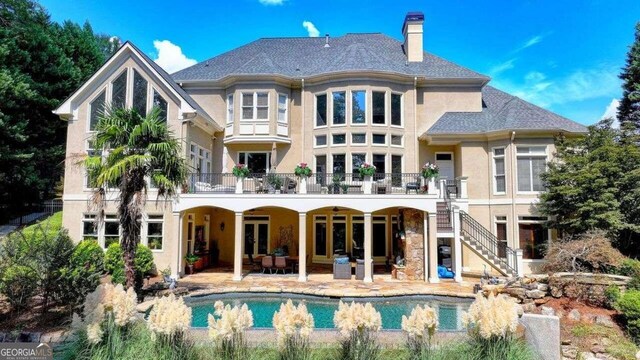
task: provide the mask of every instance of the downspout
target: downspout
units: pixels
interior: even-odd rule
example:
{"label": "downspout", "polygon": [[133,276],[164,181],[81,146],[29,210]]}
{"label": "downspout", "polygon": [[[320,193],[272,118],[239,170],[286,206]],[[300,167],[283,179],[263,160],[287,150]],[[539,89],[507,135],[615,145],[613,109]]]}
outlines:
{"label": "downspout", "polygon": [[517,164],[516,159],[516,153],[515,149],[514,142],[516,136],[516,132],[512,131],[510,139],[511,167],[511,195],[512,221],[513,225],[512,234],[512,241],[513,249],[519,248],[519,241],[516,241],[518,234],[518,225],[516,207],[516,201],[517,185],[515,177],[515,172]]}
{"label": "downspout", "polygon": [[[305,117],[305,96],[304,92],[305,86],[304,79],[301,79],[301,111],[302,133],[302,146],[301,157],[300,161],[305,162],[304,158],[306,149],[305,144],[306,133],[305,130],[305,122],[306,124]],[[312,117],[311,121],[314,121],[313,116]]]}

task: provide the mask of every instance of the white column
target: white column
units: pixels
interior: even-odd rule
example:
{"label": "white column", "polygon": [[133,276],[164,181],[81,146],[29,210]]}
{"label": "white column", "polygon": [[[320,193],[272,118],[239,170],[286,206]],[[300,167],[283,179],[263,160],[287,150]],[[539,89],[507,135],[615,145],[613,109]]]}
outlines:
{"label": "white column", "polygon": [[521,277],[524,275],[523,260],[523,250],[521,249],[515,249],[516,257],[516,271],[518,276]]}
{"label": "white column", "polygon": [[243,184],[244,178],[242,177],[237,177],[236,180],[236,186],[235,193],[238,194],[242,194],[243,192]]}
{"label": "white column", "polygon": [[452,215],[453,229],[454,235],[452,247],[452,255],[454,258],[454,267],[455,275],[454,280],[457,282],[462,282],[462,254],[461,233],[460,214],[460,210],[458,206],[454,206],[452,211]]}
{"label": "white column", "polygon": [[183,213],[173,213],[173,231],[175,242],[176,249],[175,250],[175,258],[174,262],[171,267],[171,274],[172,278],[179,279],[182,266],[182,260],[183,256],[182,252],[183,240],[182,233],[183,235]]}
{"label": "white column", "polygon": [[468,198],[468,184],[467,186],[468,177],[464,176],[460,176],[455,179],[458,181],[458,188],[459,186],[458,193],[458,198],[464,199]]}
{"label": "white column", "polygon": [[437,258],[438,254],[437,249],[437,212],[429,212],[428,215],[428,238],[429,256],[428,260],[429,266],[429,283],[438,283],[439,279],[437,269]]}
{"label": "white column", "polygon": [[435,178],[432,177],[427,180],[428,190],[427,189],[427,194],[432,195],[437,195],[438,193],[438,188],[436,184]]}
{"label": "white column", "polygon": [[244,242],[242,238],[243,216],[243,212],[235,212],[235,222],[234,245],[234,270],[233,281],[242,281],[242,250]]}
{"label": "white column", "polygon": [[372,282],[372,221],[372,217],[371,213],[364,213],[364,277],[363,282]]}
{"label": "white column", "polygon": [[307,282],[306,269],[306,246],[307,242],[306,235],[306,213],[299,213],[299,244],[298,249],[299,264],[298,266],[299,270],[299,274],[298,281],[303,282]]}
{"label": "white column", "polygon": [[364,194],[371,194],[372,192],[372,176],[368,175],[367,175],[365,176],[364,177],[364,188],[363,190]]}
{"label": "white column", "polygon": [[300,182],[299,193],[302,194],[306,194],[307,192],[307,177],[305,176],[301,176],[300,178]]}

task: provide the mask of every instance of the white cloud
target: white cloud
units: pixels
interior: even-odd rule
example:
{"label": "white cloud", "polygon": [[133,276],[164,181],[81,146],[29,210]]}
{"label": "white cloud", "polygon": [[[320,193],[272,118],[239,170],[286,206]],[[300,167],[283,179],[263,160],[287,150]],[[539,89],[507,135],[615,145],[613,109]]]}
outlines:
{"label": "white cloud", "polygon": [[307,30],[309,38],[310,37],[318,37],[320,33],[319,31],[312,22],[308,21],[304,20],[306,21],[303,21],[302,26]]}
{"label": "white cloud", "polygon": [[519,47],[513,51],[514,53],[518,52],[535,45],[541,42],[544,38],[550,34],[551,33],[541,33],[543,34],[536,35],[532,37],[525,42]]}
{"label": "white cloud", "polygon": [[617,99],[612,99],[611,101],[604,112],[600,118],[602,121],[602,119],[613,118],[614,120],[612,126],[616,128],[619,128],[619,121],[617,118],[617,110],[620,104],[619,100]]}
{"label": "white cloud", "polygon": [[510,69],[514,68],[514,63],[518,59],[514,58],[501,63],[494,66],[488,71],[491,76],[495,76],[501,73]]}
{"label": "white cloud", "polygon": [[266,6],[283,5],[283,4],[285,0],[259,0],[260,4],[261,4]]}
{"label": "white cloud", "polygon": [[168,40],[155,40],[153,43],[158,53],[155,62],[166,71],[171,74],[172,73],[193,65],[198,62],[194,59],[187,58],[182,52],[182,49]]}

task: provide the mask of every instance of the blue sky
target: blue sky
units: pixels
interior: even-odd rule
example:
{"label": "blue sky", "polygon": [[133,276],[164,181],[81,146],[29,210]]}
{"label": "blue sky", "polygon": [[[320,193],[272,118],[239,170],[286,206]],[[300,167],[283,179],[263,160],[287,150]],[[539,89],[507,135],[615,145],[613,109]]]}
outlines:
{"label": "blue sky", "polygon": [[106,33],[133,42],[168,70],[175,70],[222,53],[261,37],[308,36],[316,32],[322,36],[326,33],[337,36],[350,32],[381,32],[401,40],[401,25],[407,11],[418,10],[425,14],[425,50],[492,77],[492,85],[584,124],[591,124],[599,120],[621,94],[619,75],[629,45],[633,40],[634,25],[640,18],[640,0],[604,0],[468,1],[384,1],[380,0],[350,1],[327,0],[321,1],[290,0],[178,1],[85,0],[71,1],[41,0],[55,21],[91,22],[95,32]]}

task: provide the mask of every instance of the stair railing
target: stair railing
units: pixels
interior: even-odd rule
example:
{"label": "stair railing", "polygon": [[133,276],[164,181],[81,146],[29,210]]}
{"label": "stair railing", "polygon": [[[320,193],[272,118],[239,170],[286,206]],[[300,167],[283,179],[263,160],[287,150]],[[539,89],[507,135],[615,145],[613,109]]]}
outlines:
{"label": "stair railing", "polygon": [[461,210],[460,213],[460,230],[462,235],[467,237],[478,245],[482,249],[488,252],[493,258],[493,262],[497,265],[503,265],[507,272],[513,275],[518,275],[516,251],[508,246],[503,246],[504,253],[504,257],[499,256],[498,251],[500,242],[497,237],[467,213]]}

